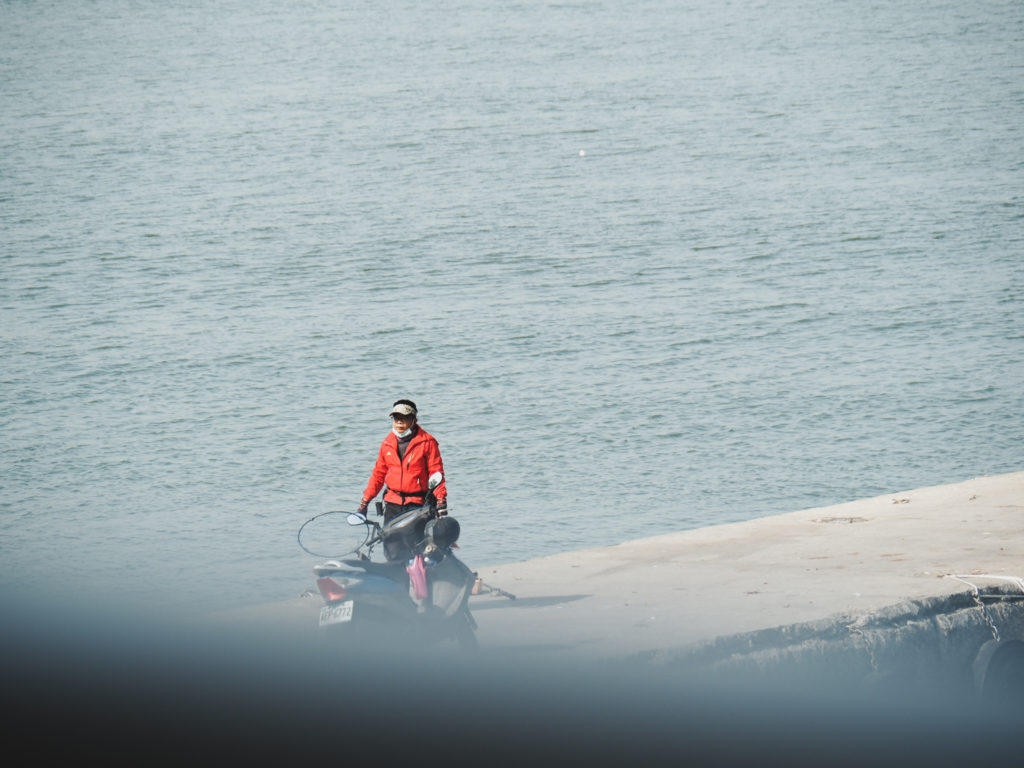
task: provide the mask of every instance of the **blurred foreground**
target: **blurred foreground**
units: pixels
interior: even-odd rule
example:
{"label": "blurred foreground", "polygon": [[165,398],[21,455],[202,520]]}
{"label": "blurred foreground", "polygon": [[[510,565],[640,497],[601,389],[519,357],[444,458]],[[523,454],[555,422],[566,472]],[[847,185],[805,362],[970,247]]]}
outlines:
{"label": "blurred foreground", "polygon": [[470,659],[445,648],[412,653],[398,647],[346,648],[325,635],[205,626],[99,605],[66,605],[43,599],[17,599],[0,597],[5,618],[0,636],[8,748],[41,759],[219,762],[253,758],[267,764],[312,759],[458,765],[572,760],[589,766],[655,763],[715,765],[783,764],[848,765],[975,765],[1019,757],[1023,690],[992,703],[932,696],[926,684],[904,689],[845,689],[782,678],[751,684],[736,675],[687,675],[637,659],[601,664],[518,656],[513,663],[486,651]]}

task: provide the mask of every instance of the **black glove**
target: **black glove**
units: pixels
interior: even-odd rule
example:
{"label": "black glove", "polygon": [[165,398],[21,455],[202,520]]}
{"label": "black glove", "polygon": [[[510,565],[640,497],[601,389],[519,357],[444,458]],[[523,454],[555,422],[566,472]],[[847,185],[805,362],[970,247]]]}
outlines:
{"label": "black glove", "polygon": [[358,508],[358,513],[366,517],[368,509],[368,503],[370,502],[363,500],[360,504]]}
{"label": "black glove", "polygon": [[447,503],[446,499],[438,501],[436,509],[438,516],[442,516],[447,515],[448,511]]}

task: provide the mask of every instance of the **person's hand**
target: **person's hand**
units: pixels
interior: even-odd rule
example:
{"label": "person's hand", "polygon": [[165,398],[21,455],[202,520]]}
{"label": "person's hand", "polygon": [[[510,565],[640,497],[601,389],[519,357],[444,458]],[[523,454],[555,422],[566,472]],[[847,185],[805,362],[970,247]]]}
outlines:
{"label": "person's hand", "polygon": [[447,500],[442,500],[437,503],[437,516],[443,516],[448,514]]}
{"label": "person's hand", "polygon": [[369,501],[363,500],[359,505],[357,512],[365,517],[367,516],[368,506]]}

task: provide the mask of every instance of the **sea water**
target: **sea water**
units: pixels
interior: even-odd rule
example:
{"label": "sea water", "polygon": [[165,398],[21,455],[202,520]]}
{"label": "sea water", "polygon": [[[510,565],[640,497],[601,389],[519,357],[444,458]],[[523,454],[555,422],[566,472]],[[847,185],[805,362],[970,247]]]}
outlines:
{"label": "sea water", "polygon": [[1024,6],[1020,2],[745,0],[588,0],[557,2],[267,0],[38,2],[0,2],[0,551],[3,589],[45,588],[208,610],[293,597],[311,585],[313,557],[297,546],[296,530],[313,515],[357,506],[396,398],[411,397],[445,457],[451,512],[462,524],[461,557],[473,568],[1021,469],[1024,459]]}

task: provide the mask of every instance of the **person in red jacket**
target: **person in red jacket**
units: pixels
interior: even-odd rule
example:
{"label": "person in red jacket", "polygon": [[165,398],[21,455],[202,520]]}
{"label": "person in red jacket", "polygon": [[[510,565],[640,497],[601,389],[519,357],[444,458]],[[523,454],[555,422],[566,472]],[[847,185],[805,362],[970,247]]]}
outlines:
{"label": "person in red jacket", "polygon": [[[361,514],[366,515],[369,503],[385,485],[386,491],[383,497],[385,523],[410,508],[422,506],[426,499],[428,478],[436,472],[444,473],[442,460],[437,440],[418,424],[416,404],[410,400],[400,399],[394,403],[390,416],[393,423],[392,429],[384,439],[358,509]],[[443,480],[434,490],[439,515],[447,515],[446,484]]]}

